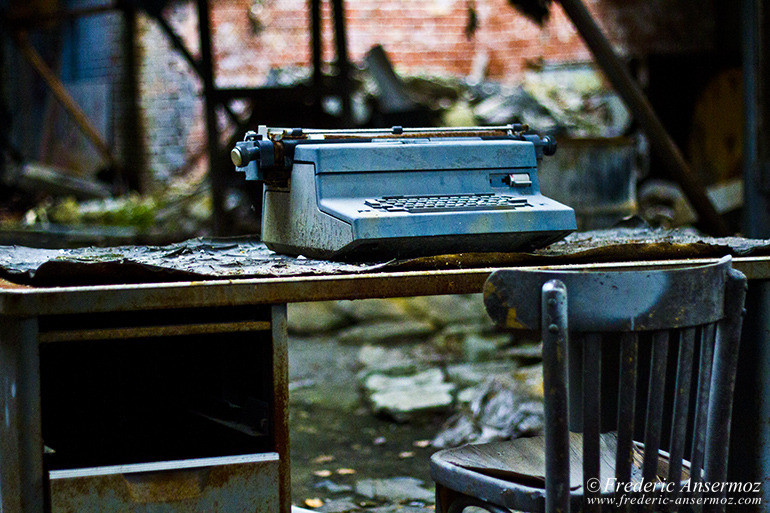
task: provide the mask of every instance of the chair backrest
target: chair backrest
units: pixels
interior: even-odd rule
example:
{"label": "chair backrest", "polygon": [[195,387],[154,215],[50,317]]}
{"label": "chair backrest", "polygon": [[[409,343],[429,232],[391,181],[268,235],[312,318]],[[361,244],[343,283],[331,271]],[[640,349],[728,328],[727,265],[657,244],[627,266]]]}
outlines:
{"label": "chair backrest", "polygon": [[[598,497],[603,490],[588,484],[600,482],[600,435],[606,423],[608,389],[617,393],[609,424],[617,430],[615,474],[616,483],[630,483],[635,452],[634,433],[643,433],[642,483],[655,483],[659,470],[659,453],[662,435],[669,452],[667,483],[681,483],[687,440],[691,440],[689,455],[690,490],[697,489],[696,482],[725,482],[728,442],[746,278],[731,267],[730,256],[706,265],[616,269],[597,271],[531,269],[495,271],[484,286],[484,300],[489,314],[499,325],[513,329],[538,329],[542,330],[546,429],[546,512],[569,511],[569,427],[583,432],[583,497]],[[679,492],[678,486],[666,486],[667,511]],[[586,500],[583,511],[600,511],[601,505]],[[707,510],[724,511],[724,507],[711,503]],[[649,372],[640,372],[640,364],[649,361]],[[607,363],[610,353],[619,358]],[[602,370],[612,378],[602,379]],[[670,429],[662,430],[670,418]]]}

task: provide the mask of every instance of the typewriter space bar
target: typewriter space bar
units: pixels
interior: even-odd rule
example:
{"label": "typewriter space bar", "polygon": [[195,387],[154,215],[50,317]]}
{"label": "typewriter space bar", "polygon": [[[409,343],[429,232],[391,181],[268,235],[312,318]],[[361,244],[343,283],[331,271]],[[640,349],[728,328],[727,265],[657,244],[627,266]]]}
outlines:
{"label": "typewriter space bar", "polygon": [[397,209],[402,211],[406,211],[410,213],[430,213],[453,212],[487,211],[494,210],[511,210],[523,207],[530,206],[527,202],[515,205],[483,205],[473,206],[451,207],[409,207],[402,209]]}

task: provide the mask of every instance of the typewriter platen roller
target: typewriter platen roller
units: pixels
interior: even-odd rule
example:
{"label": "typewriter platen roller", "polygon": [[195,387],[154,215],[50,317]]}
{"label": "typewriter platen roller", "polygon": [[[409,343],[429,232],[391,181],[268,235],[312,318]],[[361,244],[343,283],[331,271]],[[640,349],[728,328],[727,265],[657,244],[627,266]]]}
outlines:
{"label": "typewriter platen roller", "polygon": [[518,251],[542,247],[576,230],[574,210],[540,194],[537,175],[537,161],[557,150],[554,139],[526,133],[526,125],[438,129],[397,127],[379,130],[315,130],[260,127],[259,132],[250,132],[230,153],[237,170],[245,173],[247,180],[264,181],[262,239],[269,248],[282,253],[327,259],[366,260],[465,252]]}

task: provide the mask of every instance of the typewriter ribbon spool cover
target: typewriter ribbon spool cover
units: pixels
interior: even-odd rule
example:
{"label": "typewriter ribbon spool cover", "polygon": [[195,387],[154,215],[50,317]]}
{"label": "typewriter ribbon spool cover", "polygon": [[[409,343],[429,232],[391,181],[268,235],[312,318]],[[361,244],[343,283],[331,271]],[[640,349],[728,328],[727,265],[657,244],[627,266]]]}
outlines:
{"label": "typewriter ribbon spool cover", "polygon": [[378,260],[454,253],[525,251],[545,246],[576,230],[574,210],[541,194],[537,174],[537,161],[556,152],[556,141],[527,132],[526,124],[497,127],[364,129],[360,130],[321,130],[260,127],[258,132],[248,132],[230,153],[237,170],[245,173],[246,180],[263,182],[262,238],[268,248],[281,253],[333,260]]}

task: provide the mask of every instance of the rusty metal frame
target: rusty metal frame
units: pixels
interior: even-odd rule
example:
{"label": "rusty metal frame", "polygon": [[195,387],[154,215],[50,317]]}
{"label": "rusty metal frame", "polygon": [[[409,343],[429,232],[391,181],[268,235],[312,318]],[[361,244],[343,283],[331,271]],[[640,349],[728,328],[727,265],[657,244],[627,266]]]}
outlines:
{"label": "rusty metal frame", "polygon": [[[38,344],[42,342],[37,323],[37,316],[103,312],[122,312],[152,309],[230,307],[249,305],[271,305],[271,315],[274,399],[273,418],[276,436],[275,445],[280,461],[278,490],[281,513],[290,513],[290,476],[288,426],[288,357],[286,329],[286,303],[338,299],[470,293],[480,292],[488,275],[496,269],[487,267],[467,270],[384,272],[349,275],[266,278],[152,284],[43,288],[27,287],[0,281],[0,368],[3,379],[0,383],[0,412],[7,407],[11,415],[0,427],[0,476],[4,484],[4,496],[25,497],[10,508],[15,511],[42,512],[45,508],[47,486],[42,469],[42,435],[40,431],[40,404]],[[666,267],[675,265],[713,262],[717,259],[692,259],[637,262],[620,262],[537,267],[571,270]],[[734,259],[734,266],[755,280],[770,280],[770,257],[740,257]],[[192,331],[209,328],[193,325]],[[251,326],[264,329],[265,325]]]}
{"label": "rusty metal frame", "polygon": [[[182,308],[268,304],[346,299],[401,297],[428,295],[476,293],[481,291],[485,280],[496,268],[486,267],[471,269],[388,272],[336,275],[324,275],[275,278],[262,278],[121,285],[42,288],[26,287],[15,285],[11,288],[0,285],[0,315],[27,317],[36,315],[128,311],[147,309]],[[635,269],[715,262],[714,258],[557,265],[551,266],[521,266],[579,270],[624,268]],[[732,265],[752,280],[770,280],[770,257],[735,257]]]}

